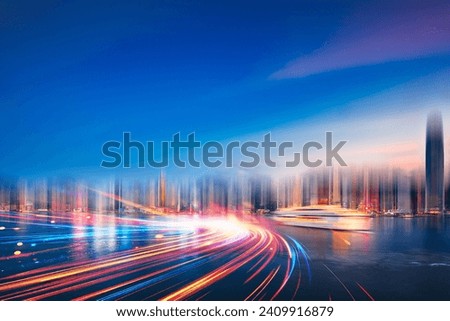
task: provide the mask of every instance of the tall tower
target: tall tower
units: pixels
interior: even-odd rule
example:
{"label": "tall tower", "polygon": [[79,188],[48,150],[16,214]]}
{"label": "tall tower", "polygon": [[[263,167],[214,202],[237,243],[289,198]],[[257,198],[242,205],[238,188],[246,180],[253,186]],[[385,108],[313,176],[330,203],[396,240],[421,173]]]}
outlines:
{"label": "tall tower", "polygon": [[442,213],[444,209],[444,155],[443,132],[442,117],[440,112],[436,111],[428,114],[426,134],[426,201],[425,210],[429,213]]}

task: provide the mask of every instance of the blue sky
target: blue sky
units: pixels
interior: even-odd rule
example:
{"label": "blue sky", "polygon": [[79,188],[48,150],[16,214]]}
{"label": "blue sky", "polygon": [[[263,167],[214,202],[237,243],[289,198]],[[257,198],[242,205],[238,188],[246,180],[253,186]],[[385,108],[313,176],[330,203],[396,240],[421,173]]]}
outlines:
{"label": "blue sky", "polygon": [[[307,131],[316,133],[347,128],[339,134],[342,139],[358,138],[360,133],[347,130],[354,124],[376,118],[379,126],[398,114],[425,120],[429,108],[440,108],[444,114],[444,129],[448,121],[450,59],[450,7],[448,1],[312,1],[99,1],[94,4],[88,1],[65,2],[61,1],[0,1],[0,105],[2,116],[0,175],[27,176],[60,174],[81,175],[100,173],[101,147],[106,140],[120,140],[123,131],[130,131],[136,140],[168,140],[176,131],[186,135],[192,131],[203,141],[210,139],[224,140],[247,137],[269,131],[298,135]],[[419,131],[412,128],[401,131],[391,131],[389,140],[401,143]],[[379,136],[374,134],[368,141],[375,143]]]}

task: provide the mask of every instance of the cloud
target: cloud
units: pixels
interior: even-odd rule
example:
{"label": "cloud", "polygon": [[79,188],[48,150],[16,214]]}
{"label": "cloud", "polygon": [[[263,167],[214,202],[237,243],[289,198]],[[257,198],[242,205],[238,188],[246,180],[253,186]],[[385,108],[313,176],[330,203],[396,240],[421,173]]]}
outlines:
{"label": "cloud", "polygon": [[283,68],[273,73],[269,78],[276,79],[299,78],[320,73],[348,68],[394,61],[408,60],[438,54],[450,52],[450,3],[439,1],[434,3],[428,2],[402,2],[401,6],[393,4],[366,8],[359,14],[355,14],[347,25],[342,27],[339,33],[325,45],[312,53],[302,56],[289,63]]}

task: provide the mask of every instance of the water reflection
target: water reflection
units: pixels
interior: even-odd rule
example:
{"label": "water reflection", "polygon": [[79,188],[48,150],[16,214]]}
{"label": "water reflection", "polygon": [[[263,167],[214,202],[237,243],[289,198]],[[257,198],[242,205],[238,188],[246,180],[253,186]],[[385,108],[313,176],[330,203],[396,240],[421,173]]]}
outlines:
{"label": "water reflection", "polygon": [[[342,217],[338,220],[348,220],[347,225],[360,224],[363,219],[369,227],[368,231],[342,231],[330,229],[293,226],[280,226],[279,228],[283,233],[288,234],[301,241],[308,250],[312,264],[314,283],[309,287],[304,288],[304,293],[298,297],[303,299],[316,298],[323,298],[323,293],[337,292],[329,286],[335,277],[326,268],[330,268],[339,279],[350,288],[352,293],[357,293],[357,288],[362,284],[377,300],[450,300],[450,282],[448,276],[450,272],[450,237],[449,218],[441,216],[435,217],[428,216],[408,218],[388,217],[360,218]],[[340,296],[330,295],[335,299],[352,299],[343,291]]]}
{"label": "water reflection", "polygon": [[0,299],[113,300],[171,299],[236,300],[250,299],[351,300],[407,300],[450,299],[450,227],[447,217],[341,217],[329,215],[321,217],[288,217],[283,221],[255,217],[239,218],[232,216],[179,216],[163,217],[135,214],[126,216],[104,215],[89,213],[0,213]]}

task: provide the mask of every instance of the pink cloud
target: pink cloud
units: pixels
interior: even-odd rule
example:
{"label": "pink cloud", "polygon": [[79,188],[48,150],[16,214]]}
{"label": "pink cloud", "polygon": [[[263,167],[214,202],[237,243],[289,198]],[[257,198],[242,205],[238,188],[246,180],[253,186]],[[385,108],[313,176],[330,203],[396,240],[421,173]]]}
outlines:
{"label": "pink cloud", "polygon": [[299,78],[324,72],[360,66],[376,64],[392,61],[406,60],[443,53],[450,52],[450,3],[440,2],[441,3],[423,2],[403,2],[402,7],[393,5],[380,8],[364,8],[363,12],[354,16],[347,25],[342,28],[340,33],[320,49],[292,61],[283,68],[269,76],[273,79]]}

